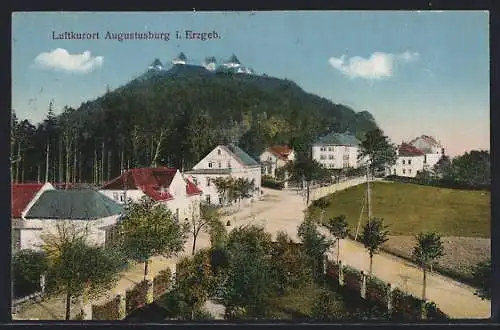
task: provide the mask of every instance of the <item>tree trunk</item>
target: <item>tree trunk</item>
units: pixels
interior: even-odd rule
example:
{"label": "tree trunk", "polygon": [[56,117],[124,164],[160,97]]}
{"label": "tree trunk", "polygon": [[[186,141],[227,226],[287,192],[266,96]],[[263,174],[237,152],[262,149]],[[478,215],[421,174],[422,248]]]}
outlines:
{"label": "tree trunk", "polygon": [[37,167],[37,182],[40,183],[41,175],[41,168],[39,164]]}
{"label": "tree trunk", "polygon": [[65,320],[70,320],[71,310],[71,290],[70,283],[68,283],[68,287],[66,293],[66,307]]}
{"label": "tree trunk", "polygon": [[310,194],[310,182],[306,182],[306,200],[307,206],[309,206]]}
{"label": "tree trunk", "polygon": [[63,156],[63,150],[62,139],[59,139],[59,148],[58,167],[58,178],[59,182],[63,182],[64,181],[64,177]]}
{"label": "tree trunk", "polygon": [[105,142],[103,141],[102,143],[101,158],[100,178],[99,184],[101,184],[104,182],[105,166]]}
{"label": "tree trunk", "polygon": [[77,146],[75,141],[74,145],[73,156],[72,177],[72,182],[75,183],[76,183],[77,175]]}
{"label": "tree trunk", "polygon": [[422,300],[426,301],[426,279],[427,271],[425,266],[423,266],[423,285],[422,296]]}
{"label": "tree trunk", "polygon": [[149,259],[147,259],[144,264],[144,280],[148,279],[147,278],[148,272]]}
{"label": "tree trunk", "polygon": [[370,253],[370,259],[369,272],[370,276],[372,275],[373,261],[373,255],[374,254]]}
{"label": "tree trunk", "polygon": [[21,160],[21,144],[22,143],[18,142],[17,151],[17,158],[15,168],[15,182],[19,183],[19,168],[21,163],[20,158]]}
{"label": "tree trunk", "polygon": [[81,151],[79,151],[79,155],[78,168],[78,182],[81,183],[82,181],[82,155]]}
{"label": "tree trunk", "polygon": [[49,173],[50,153],[50,140],[47,141],[46,150],[46,154],[45,171],[45,183],[49,181]]}
{"label": "tree trunk", "polygon": [[338,238],[337,241],[337,264],[339,263],[340,251],[340,238]]}
{"label": "tree trunk", "polygon": [[111,164],[112,154],[110,150],[108,150],[107,167],[107,181],[109,181],[111,176]]}

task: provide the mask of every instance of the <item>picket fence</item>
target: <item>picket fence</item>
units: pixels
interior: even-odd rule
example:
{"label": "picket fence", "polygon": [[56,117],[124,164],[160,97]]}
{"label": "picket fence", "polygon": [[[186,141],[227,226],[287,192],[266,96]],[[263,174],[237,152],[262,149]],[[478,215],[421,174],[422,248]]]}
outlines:
{"label": "picket fence", "polygon": [[385,307],[389,314],[396,314],[406,320],[414,321],[425,320],[446,320],[450,318],[438,308],[435,303],[427,300],[426,301],[405,293],[394,287],[394,286],[364,272],[348,266],[344,266],[340,260],[338,264],[325,258],[325,265],[324,270],[327,276],[339,285],[359,294],[361,298],[378,304]]}

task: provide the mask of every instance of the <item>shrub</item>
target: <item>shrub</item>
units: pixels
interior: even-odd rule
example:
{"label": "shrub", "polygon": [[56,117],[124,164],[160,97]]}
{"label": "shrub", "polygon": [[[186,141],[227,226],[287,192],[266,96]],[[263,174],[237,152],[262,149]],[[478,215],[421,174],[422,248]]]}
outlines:
{"label": "shrub", "polygon": [[146,304],[146,298],[147,292],[149,285],[148,281],[143,281],[139,283],[134,287],[126,292],[126,314],[128,314],[132,311],[145,306]]}
{"label": "shrub", "polygon": [[154,300],[156,300],[168,290],[171,284],[172,280],[172,274],[169,268],[166,269],[161,271],[160,272],[153,280],[153,294]]}
{"label": "shrub", "polygon": [[284,183],[280,181],[275,180],[270,178],[263,178],[261,184],[262,187],[264,187],[272,189],[282,190],[284,187]]}
{"label": "shrub", "polygon": [[21,250],[14,255],[12,260],[13,276],[13,290],[14,298],[21,298],[40,291],[40,276],[47,271],[47,263],[44,253],[30,250]]}
{"label": "shrub", "polygon": [[434,302],[427,302],[425,305],[425,310],[427,315],[427,319],[432,320],[448,320],[449,318],[446,314],[441,311]]}
{"label": "shrub", "polygon": [[406,294],[398,289],[396,288],[392,294],[392,303],[393,309],[396,313],[400,314],[405,320],[409,320],[411,321],[416,320],[420,320],[422,315],[422,304],[424,303],[422,300],[411,295]]}
{"label": "shrub", "polygon": [[339,266],[337,263],[330,261],[328,261],[327,264],[327,275],[332,279],[338,282],[339,278]]}
{"label": "shrub", "polygon": [[490,190],[490,185],[470,185],[465,183],[449,180],[437,179],[433,179],[414,177],[416,178],[410,177],[403,177],[392,175],[385,177],[385,179],[395,182],[403,183],[407,183],[445,188],[455,189],[470,190]]}
{"label": "shrub", "polygon": [[116,296],[115,298],[102,305],[92,305],[92,320],[120,320],[120,297]]}

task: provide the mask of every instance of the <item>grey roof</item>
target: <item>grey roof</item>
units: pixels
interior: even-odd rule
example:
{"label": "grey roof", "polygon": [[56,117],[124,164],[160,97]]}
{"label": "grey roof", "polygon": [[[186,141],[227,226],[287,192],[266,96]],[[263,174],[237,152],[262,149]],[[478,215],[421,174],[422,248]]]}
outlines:
{"label": "grey roof", "polygon": [[333,132],[323,137],[322,137],[315,142],[314,145],[331,145],[354,146],[358,146],[360,145],[360,141],[354,136],[350,134],[346,133],[339,133]]}
{"label": "grey roof", "polygon": [[247,153],[237,146],[233,144],[229,144],[225,146],[225,147],[231,151],[245,166],[260,166],[258,162],[250,156]]}
{"label": "grey roof", "polygon": [[101,193],[93,190],[49,190],[44,192],[36,202],[30,209],[24,218],[41,219],[55,219],[78,220],[93,220],[120,214],[123,212],[123,207]]}

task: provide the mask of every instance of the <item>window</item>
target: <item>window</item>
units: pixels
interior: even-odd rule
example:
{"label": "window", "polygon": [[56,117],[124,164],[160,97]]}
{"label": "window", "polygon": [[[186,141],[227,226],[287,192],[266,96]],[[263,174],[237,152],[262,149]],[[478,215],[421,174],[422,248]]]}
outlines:
{"label": "window", "polygon": [[402,172],[404,175],[406,171],[405,170],[404,168],[402,171]]}
{"label": "window", "polygon": [[328,151],[332,151],[332,148],[330,147],[328,147]]}
{"label": "window", "polygon": [[221,167],[221,162],[219,160],[218,165],[218,167],[221,168],[222,166]]}
{"label": "window", "polygon": [[211,179],[209,178],[207,178],[207,186],[210,186],[211,182]]}
{"label": "window", "polygon": [[231,168],[231,162],[229,161],[227,161],[227,167],[230,168]]}
{"label": "window", "polygon": [[320,159],[323,160],[327,159],[326,158],[326,156],[324,155],[320,155]]}
{"label": "window", "polygon": [[221,155],[221,150],[219,148],[217,152],[218,152],[218,155]]}
{"label": "window", "polygon": [[408,165],[411,165],[411,159],[408,160]]}
{"label": "window", "polygon": [[402,164],[405,165],[405,160],[402,160]]}
{"label": "window", "polygon": [[427,154],[424,154],[424,159],[423,163],[426,164],[427,162]]}
{"label": "window", "polygon": [[409,174],[411,174],[411,169],[408,170]]}
{"label": "window", "polygon": [[334,155],[329,155],[329,159],[332,160],[334,159]]}
{"label": "window", "polygon": [[121,193],[123,194],[120,194],[120,202],[124,202],[125,200],[125,193]]}
{"label": "window", "polygon": [[211,203],[210,196],[211,195],[207,195],[206,198],[207,205],[208,204],[210,204]]}
{"label": "window", "polygon": [[212,168],[212,162],[209,162],[208,165],[209,168]]}
{"label": "window", "polygon": [[119,196],[118,192],[113,192],[113,198],[116,202],[117,200],[118,202]]}

